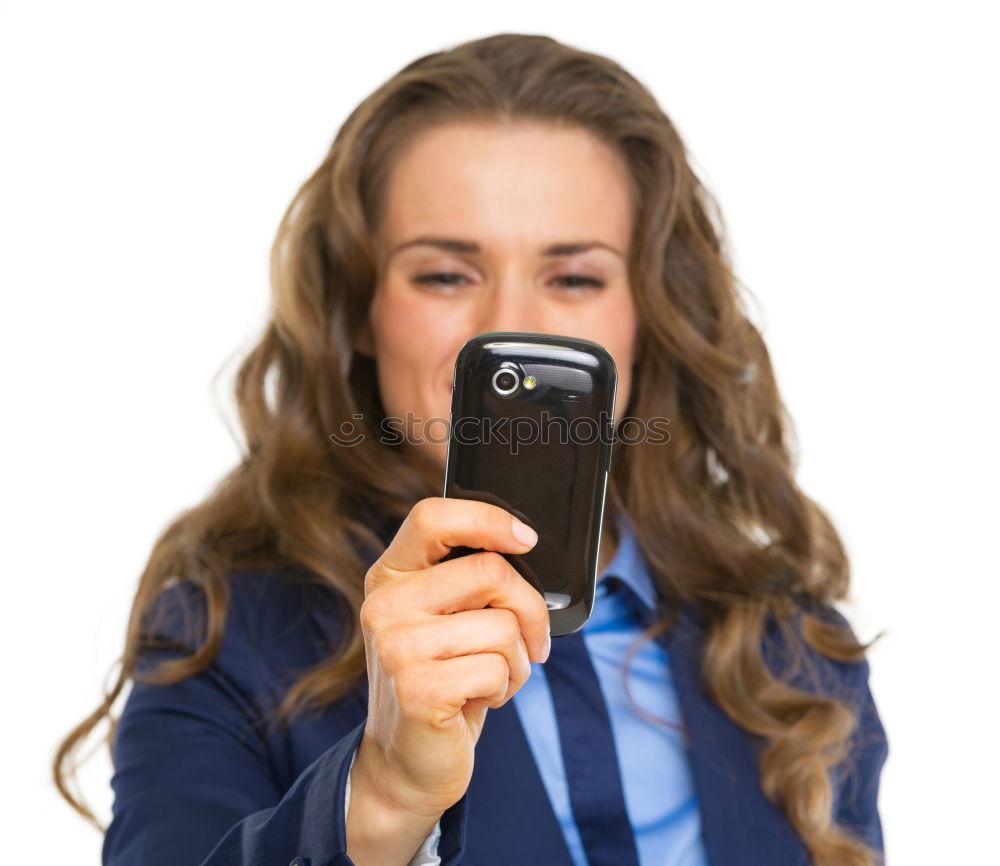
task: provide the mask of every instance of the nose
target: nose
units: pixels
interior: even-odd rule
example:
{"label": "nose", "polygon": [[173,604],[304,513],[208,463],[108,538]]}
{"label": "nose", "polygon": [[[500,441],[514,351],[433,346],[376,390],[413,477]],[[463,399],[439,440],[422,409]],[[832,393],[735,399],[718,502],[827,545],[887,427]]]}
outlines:
{"label": "nose", "polygon": [[532,293],[528,287],[510,283],[497,286],[484,295],[476,321],[478,329],[477,333],[506,331],[544,333],[545,329],[545,319],[543,306],[533,298]]}

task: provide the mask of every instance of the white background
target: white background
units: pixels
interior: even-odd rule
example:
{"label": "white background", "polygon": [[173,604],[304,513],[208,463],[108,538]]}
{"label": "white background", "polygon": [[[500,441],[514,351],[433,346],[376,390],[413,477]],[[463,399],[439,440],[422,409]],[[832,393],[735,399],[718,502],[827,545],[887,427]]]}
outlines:
{"label": "white background", "polygon": [[[998,292],[997,31],[984,3],[617,3],[611,4],[400,4],[398,8],[326,3],[4,3],[0,20],[3,341],[4,603],[0,609],[4,691],[3,862],[98,863],[100,836],[59,801],[50,782],[50,758],[59,737],[92,709],[120,651],[130,599],[155,537],[178,511],[197,502],[236,458],[228,388],[236,361],[249,349],[268,308],[267,254],[281,214],[355,104],[415,56],[502,30],[542,33],[620,61],[652,89],[685,138],[699,172],[722,203],[740,276],[760,301],[759,318],[802,446],[799,481],[832,514],[853,558],[855,599],[848,612],[863,639],[888,631],[872,654],[872,687],[891,741],[880,801],[890,864],[996,863],[997,720],[989,705],[996,683],[997,534],[996,377]],[[110,764],[103,746],[82,774],[87,795],[105,821],[110,811]]]}

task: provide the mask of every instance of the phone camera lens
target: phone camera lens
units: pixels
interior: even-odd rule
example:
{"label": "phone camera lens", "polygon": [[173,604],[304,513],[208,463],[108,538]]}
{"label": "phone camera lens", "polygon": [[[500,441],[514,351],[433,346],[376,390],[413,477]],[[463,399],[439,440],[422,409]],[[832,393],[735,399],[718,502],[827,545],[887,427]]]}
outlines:
{"label": "phone camera lens", "polygon": [[518,378],[514,371],[507,368],[500,368],[494,374],[492,378],[493,389],[501,396],[506,396],[511,394],[518,389]]}

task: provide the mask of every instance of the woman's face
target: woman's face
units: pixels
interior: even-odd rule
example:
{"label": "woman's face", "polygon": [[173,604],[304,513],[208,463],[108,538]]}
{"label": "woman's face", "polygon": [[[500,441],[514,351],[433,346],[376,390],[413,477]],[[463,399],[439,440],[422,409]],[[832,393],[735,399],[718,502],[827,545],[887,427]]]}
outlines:
{"label": "woman's face", "polygon": [[[627,276],[627,258],[632,225],[628,170],[623,158],[588,131],[535,125],[488,125],[453,123],[426,130],[406,147],[388,177],[382,224],[378,228],[379,277],[369,312],[370,331],[359,337],[359,348],[376,357],[382,401],[387,416],[406,420],[408,441],[440,468],[444,467],[454,365],[458,351],[469,338],[486,331],[525,331],[575,336],[598,342],[612,354],[618,370],[617,421],[621,418],[630,393],[637,316]],[[580,250],[549,250],[564,245],[580,245]]]}

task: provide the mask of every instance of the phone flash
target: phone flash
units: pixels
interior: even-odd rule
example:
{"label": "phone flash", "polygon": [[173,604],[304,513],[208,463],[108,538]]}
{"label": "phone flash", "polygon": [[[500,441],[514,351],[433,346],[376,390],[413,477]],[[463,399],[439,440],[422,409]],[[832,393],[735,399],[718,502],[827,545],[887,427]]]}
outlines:
{"label": "phone flash", "polygon": [[527,376],[523,381],[523,386],[527,389],[532,389],[536,386],[537,382],[536,378],[532,376]]}

